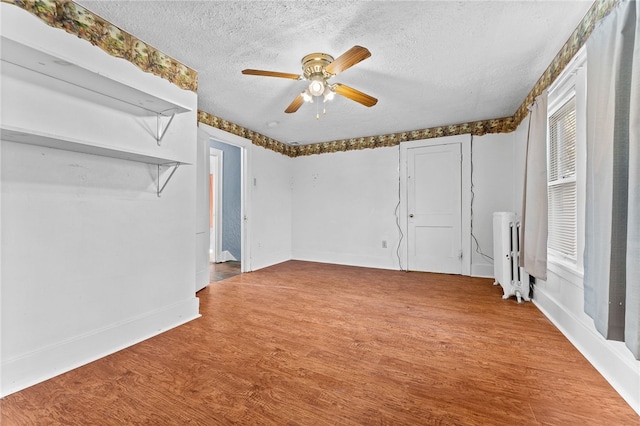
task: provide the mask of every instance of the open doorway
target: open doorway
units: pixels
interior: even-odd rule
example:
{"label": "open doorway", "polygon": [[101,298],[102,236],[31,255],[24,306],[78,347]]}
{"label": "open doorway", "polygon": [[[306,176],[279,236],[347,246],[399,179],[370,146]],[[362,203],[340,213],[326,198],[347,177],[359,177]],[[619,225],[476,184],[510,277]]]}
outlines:
{"label": "open doorway", "polygon": [[215,281],[240,273],[242,266],[242,245],[243,212],[242,203],[243,198],[242,183],[242,148],[210,138],[209,146],[210,154],[210,172],[209,176],[210,190],[209,198],[210,240],[210,261],[212,265],[210,269],[211,279]]}
{"label": "open doorway", "polygon": [[[200,211],[207,236],[207,245],[202,248],[207,260],[212,260],[219,263],[208,263],[210,275],[212,266],[238,261],[241,273],[251,271],[251,258],[249,241],[250,227],[251,188],[247,176],[251,175],[251,141],[203,123],[198,123],[198,138],[209,155],[204,155],[207,163],[201,178],[208,188],[203,195],[206,200]],[[230,245],[226,245],[229,235],[225,236],[225,229],[229,226],[233,227],[231,234],[233,238]],[[235,193],[233,206],[227,205],[228,192]],[[233,180],[233,189],[225,189],[225,181]],[[225,221],[225,216],[232,216],[232,225]]]}

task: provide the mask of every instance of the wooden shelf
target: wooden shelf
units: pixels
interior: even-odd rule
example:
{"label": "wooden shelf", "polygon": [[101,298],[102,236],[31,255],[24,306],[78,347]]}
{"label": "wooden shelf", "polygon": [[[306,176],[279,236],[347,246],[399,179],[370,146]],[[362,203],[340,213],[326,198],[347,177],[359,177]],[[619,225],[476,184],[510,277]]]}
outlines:
{"label": "wooden shelf", "polygon": [[40,146],[45,147],[108,157],[151,164],[167,166],[173,166],[177,164],[189,164],[176,159],[150,155],[128,150],[119,149],[81,140],[17,128],[3,124],[1,130],[1,139],[8,141]]}
{"label": "wooden shelf", "polygon": [[2,54],[2,61],[7,62],[68,83],[98,94],[138,107],[151,112],[168,116],[185,112],[191,111],[191,108],[166,99],[155,96],[108,77],[95,70],[89,69],[81,65],[73,63],[63,58],[56,57],[45,52],[2,36],[1,40]]}

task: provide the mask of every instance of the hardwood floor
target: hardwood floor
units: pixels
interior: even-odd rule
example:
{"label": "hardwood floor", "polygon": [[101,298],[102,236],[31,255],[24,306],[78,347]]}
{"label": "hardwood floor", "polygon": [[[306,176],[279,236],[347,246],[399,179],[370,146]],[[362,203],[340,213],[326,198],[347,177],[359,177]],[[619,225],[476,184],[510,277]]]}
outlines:
{"label": "hardwood floor", "polygon": [[210,282],[219,281],[241,274],[241,263],[234,261],[228,261],[230,262],[216,263],[210,263]]}
{"label": "hardwood floor", "polygon": [[501,299],[501,288],[492,286],[492,280],[446,275],[379,270],[293,261],[216,282],[199,292],[202,317],[175,329],[73,371],[0,400],[2,426],[52,424],[76,425],[131,424],[182,425],[272,424],[277,425],[428,425],[432,424],[479,425],[638,425],[639,417],[533,304]]}

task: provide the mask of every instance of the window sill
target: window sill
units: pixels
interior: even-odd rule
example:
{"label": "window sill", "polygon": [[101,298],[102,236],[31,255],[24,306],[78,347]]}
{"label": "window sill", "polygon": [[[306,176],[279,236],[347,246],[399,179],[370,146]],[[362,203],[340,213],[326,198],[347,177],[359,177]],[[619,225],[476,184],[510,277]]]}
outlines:
{"label": "window sill", "polygon": [[547,267],[548,271],[556,275],[581,287],[583,282],[584,271],[577,266],[576,264],[559,257],[550,255],[548,258],[548,263]]}

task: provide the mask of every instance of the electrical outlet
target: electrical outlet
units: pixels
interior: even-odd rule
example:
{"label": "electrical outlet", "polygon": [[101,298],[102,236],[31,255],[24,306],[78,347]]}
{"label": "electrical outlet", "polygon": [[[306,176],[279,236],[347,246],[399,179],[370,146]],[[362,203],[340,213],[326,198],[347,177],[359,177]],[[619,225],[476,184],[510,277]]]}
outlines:
{"label": "electrical outlet", "polygon": [[386,240],[382,240],[382,248],[387,248],[387,242]]}

